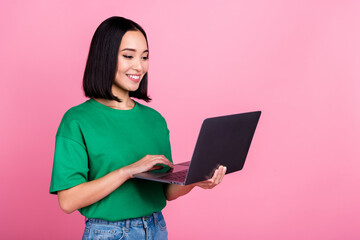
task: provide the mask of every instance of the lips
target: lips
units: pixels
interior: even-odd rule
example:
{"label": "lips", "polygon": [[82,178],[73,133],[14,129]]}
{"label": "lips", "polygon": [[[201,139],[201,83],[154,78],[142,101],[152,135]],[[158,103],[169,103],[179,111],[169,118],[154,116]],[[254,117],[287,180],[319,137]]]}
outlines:
{"label": "lips", "polygon": [[126,76],[130,79],[135,82],[139,82],[141,79],[140,80],[141,74],[126,74]]}

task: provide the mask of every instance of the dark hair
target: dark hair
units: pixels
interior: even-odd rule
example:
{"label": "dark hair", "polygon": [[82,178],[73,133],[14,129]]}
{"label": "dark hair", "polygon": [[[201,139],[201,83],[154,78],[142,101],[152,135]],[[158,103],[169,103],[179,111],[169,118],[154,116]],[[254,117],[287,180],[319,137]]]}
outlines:
{"label": "dark hair", "polygon": [[[114,16],[107,19],[100,24],[96,30],[92,39],[83,78],[83,87],[86,97],[105,98],[103,99],[114,100],[120,102],[122,101],[111,93],[112,86],[115,79],[117,66],[119,47],[124,34],[128,31],[139,31],[144,35],[147,44],[146,34],[142,27],[136,23],[126,18]],[[152,101],[147,94],[148,74],[147,72],[140,83],[139,88],[135,91],[130,91],[128,96],[141,99],[147,102]]]}

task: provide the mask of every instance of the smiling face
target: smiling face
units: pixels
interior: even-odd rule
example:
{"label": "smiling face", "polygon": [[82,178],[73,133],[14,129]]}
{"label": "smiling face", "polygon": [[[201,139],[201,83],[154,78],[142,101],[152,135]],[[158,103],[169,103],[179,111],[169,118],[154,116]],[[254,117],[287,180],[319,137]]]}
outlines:
{"label": "smiling face", "polygon": [[112,93],[116,96],[122,96],[130,91],[136,91],[138,88],[143,77],[148,71],[148,54],[149,54],[146,40],[143,34],[139,31],[129,31],[124,34],[119,49],[117,68],[114,82],[112,88]]}

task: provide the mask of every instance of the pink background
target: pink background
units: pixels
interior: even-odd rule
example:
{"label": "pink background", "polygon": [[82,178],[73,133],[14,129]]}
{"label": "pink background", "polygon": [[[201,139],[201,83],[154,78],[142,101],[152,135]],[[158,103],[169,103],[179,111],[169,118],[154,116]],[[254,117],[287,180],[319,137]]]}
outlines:
{"label": "pink background", "polygon": [[221,184],[213,190],[195,189],[189,194],[168,204],[164,211],[171,239],[360,239],[360,164],[359,160],[360,124],[360,1],[271,0],[197,1],[39,1],[9,1],[1,1],[0,20],[0,77],[1,81],[0,156],[0,213],[1,239],[80,239],[84,228],[84,218],[77,212],[68,216],[59,209],[56,196],[48,194],[51,173],[55,134],[62,116],[67,109],[86,100],[81,89],[83,72],[91,38],[97,26],[108,17],[118,15],[132,19],[144,27],[148,35],[150,50],[149,91],[153,101],[147,105],[159,111],[167,120],[170,131],[174,162],[188,161],[191,156],[201,122],[207,117],[258,110],[263,112],[243,171],[226,176]]}

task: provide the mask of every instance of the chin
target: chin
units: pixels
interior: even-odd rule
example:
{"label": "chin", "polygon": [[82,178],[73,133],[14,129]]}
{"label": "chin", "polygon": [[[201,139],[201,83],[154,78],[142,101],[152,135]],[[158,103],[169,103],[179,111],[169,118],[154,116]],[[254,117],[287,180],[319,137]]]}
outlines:
{"label": "chin", "polygon": [[136,84],[131,86],[128,88],[130,92],[131,91],[135,91],[139,89],[140,83],[140,82]]}
{"label": "chin", "polygon": [[129,88],[128,91],[130,92],[134,92],[140,88],[138,87],[136,88]]}

